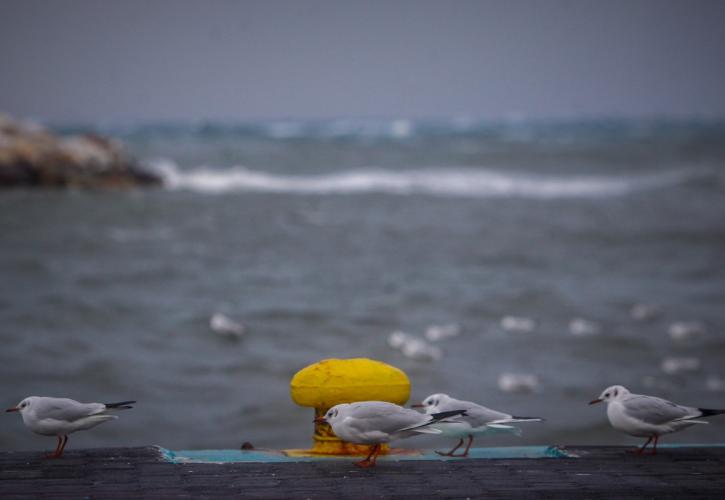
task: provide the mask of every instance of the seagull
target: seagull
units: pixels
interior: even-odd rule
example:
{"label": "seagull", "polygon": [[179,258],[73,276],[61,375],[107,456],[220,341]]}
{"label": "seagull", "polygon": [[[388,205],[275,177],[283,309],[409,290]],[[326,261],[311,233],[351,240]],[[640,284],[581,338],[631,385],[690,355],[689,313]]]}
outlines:
{"label": "seagull", "polygon": [[[521,431],[518,427],[507,425],[511,423],[524,422],[539,422],[545,420],[538,417],[519,417],[491,409],[469,401],[458,400],[442,393],[429,395],[421,404],[411,405],[415,408],[424,408],[426,414],[432,415],[441,412],[447,412],[453,408],[465,410],[465,414],[433,426],[433,428],[440,430],[443,436],[461,439],[454,448],[447,452],[436,451],[440,456],[459,457],[468,457],[469,450],[475,436],[503,432],[507,432],[520,435]],[[467,435],[468,442],[464,452],[457,455],[453,453],[461,447]]]}
{"label": "seagull", "polygon": [[459,415],[465,415],[465,411],[461,409],[428,415],[387,402],[377,401],[360,402],[339,404],[329,409],[324,416],[315,419],[315,423],[326,423],[330,425],[335,434],[344,441],[360,444],[368,444],[373,445],[370,452],[366,458],[354,465],[365,468],[374,467],[382,443],[386,443],[393,440],[410,437],[419,433],[440,434],[440,430],[429,427],[433,423],[445,421],[447,418]]}
{"label": "seagull", "polygon": [[636,452],[641,455],[653,439],[652,455],[656,455],[656,448],[658,440],[661,435],[678,431],[696,424],[707,424],[708,422],[694,419],[721,414],[725,414],[725,410],[706,409],[679,405],[664,399],[653,396],[634,394],[621,385],[614,385],[604,390],[598,398],[591,401],[590,405],[602,402],[607,402],[607,415],[612,426],[616,429],[633,436],[648,438],[644,445]]}
{"label": "seagull", "polygon": [[214,313],[210,319],[210,329],[221,336],[233,339],[241,338],[245,334],[246,328],[241,324],[221,313]]}
{"label": "seagull", "polygon": [[55,451],[46,458],[60,458],[67,443],[69,434],[81,430],[87,430],[106,421],[119,418],[106,413],[111,410],[130,409],[136,401],[126,401],[115,403],[81,403],[72,399],[48,397],[31,396],[22,400],[17,406],[7,409],[6,412],[20,412],[25,426],[35,433],[48,436],[57,436],[58,442]]}

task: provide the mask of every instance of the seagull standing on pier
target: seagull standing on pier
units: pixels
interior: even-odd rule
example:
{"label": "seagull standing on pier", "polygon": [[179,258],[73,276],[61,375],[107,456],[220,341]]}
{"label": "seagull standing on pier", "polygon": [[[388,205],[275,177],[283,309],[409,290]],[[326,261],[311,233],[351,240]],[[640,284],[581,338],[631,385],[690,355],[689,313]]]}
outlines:
{"label": "seagull standing on pier", "polygon": [[327,423],[331,426],[334,433],[341,439],[352,443],[373,445],[369,454],[364,460],[354,463],[361,468],[374,467],[382,443],[386,443],[393,440],[410,437],[419,433],[438,434],[442,432],[429,426],[434,423],[442,422],[451,417],[465,414],[465,411],[461,409],[428,415],[387,402],[377,401],[365,401],[361,402],[339,404],[329,409],[324,417],[319,417],[314,420],[318,423]]}
{"label": "seagull standing on pier", "polygon": [[26,427],[38,434],[49,436],[57,436],[58,441],[55,451],[47,458],[57,458],[61,457],[68,440],[68,435],[76,431],[87,430],[107,421],[119,418],[106,412],[113,410],[130,409],[136,401],[126,401],[115,403],[81,403],[72,399],[64,398],[30,396],[22,400],[17,406],[7,409],[6,412],[19,412]]}
{"label": "seagull standing on pier", "polygon": [[[475,436],[504,432],[514,433],[518,435],[522,432],[519,428],[508,424],[523,422],[539,422],[544,420],[538,417],[519,417],[487,408],[474,402],[459,400],[442,393],[429,395],[421,404],[411,405],[415,408],[423,408],[426,414],[435,414],[439,412],[445,412],[455,408],[465,410],[465,415],[456,417],[433,427],[441,431],[442,436],[460,438],[458,444],[448,452],[435,452],[442,456],[459,457],[468,457],[469,450]],[[469,438],[464,453],[458,454],[453,453],[462,446],[465,437]]]}
{"label": "seagull standing on pier", "polygon": [[655,456],[658,439],[662,435],[678,431],[697,424],[708,424],[708,422],[696,419],[721,414],[725,414],[725,410],[718,410],[684,406],[653,396],[634,394],[621,385],[614,385],[604,390],[598,398],[591,401],[589,405],[603,402],[607,403],[607,416],[612,426],[616,429],[633,436],[648,438],[644,445],[636,451],[641,455],[654,438],[654,442],[651,454]]}

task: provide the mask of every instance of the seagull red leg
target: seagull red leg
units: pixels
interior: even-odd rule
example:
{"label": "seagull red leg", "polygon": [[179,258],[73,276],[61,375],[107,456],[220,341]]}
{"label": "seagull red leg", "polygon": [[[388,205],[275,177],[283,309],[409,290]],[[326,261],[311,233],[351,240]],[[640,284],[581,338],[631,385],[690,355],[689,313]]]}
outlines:
{"label": "seagull red leg", "polygon": [[462,445],[464,441],[462,437],[459,442],[453,449],[448,452],[445,452],[435,451],[438,455],[445,456],[454,456],[453,453]]}
{"label": "seagull red leg", "polygon": [[463,457],[467,457],[472,443],[474,438],[473,435],[469,435],[468,438],[468,443],[464,452],[462,455],[459,456]]}
{"label": "seagull red leg", "polygon": [[657,449],[657,445],[659,437],[659,435],[655,435],[654,438],[654,443],[652,449],[652,455],[656,455]]}
{"label": "seagull red leg", "polygon": [[[363,460],[359,462],[356,462],[353,464],[359,467],[364,468],[374,467],[376,462],[377,453],[379,452],[380,444],[375,444],[371,449],[371,450],[367,457]],[[371,457],[373,458],[371,461]]]}
{"label": "seagull red leg", "polygon": [[60,458],[62,455],[65,447],[68,441],[68,435],[64,435],[63,438],[63,442],[58,453],[57,458]]}
{"label": "seagull red leg", "polygon": [[371,467],[377,466],[376,465],[376,460],[381,448],[381,444],[376,444],[378,445],[375,445],[373,450]]}
{"label": "seagull red leg", "polygon": [[53,459],[54,458],[58,458],[59,454],[59,451],[61,447],[62,442],[62,438],[59,434],[57,437],[57,444],[55,449],[52,453],[45,455],[45,458]]}
{"label": "seagull red leg", "polygon": [[643,454],[646,448],[652,440],[653,438],[654,437],[650,436],[643,446],[636,451],[637,454]]}

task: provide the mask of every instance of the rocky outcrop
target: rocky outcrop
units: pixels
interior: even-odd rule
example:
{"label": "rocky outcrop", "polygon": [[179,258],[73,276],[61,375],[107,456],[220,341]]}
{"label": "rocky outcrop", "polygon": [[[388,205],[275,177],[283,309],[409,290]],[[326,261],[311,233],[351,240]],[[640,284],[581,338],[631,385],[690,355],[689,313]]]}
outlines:
{"label": "rocky outcrop", "polygon": [[65,188],[91,189],[96,188],[124,188],[160,185],[161,179],[156,175],[142,168],[138,162],[128,154],[117,141],[93,134],[88,134],[66,137],[58,136],[37,125],[12,119],[0,113],[0,188],[20,187]]}

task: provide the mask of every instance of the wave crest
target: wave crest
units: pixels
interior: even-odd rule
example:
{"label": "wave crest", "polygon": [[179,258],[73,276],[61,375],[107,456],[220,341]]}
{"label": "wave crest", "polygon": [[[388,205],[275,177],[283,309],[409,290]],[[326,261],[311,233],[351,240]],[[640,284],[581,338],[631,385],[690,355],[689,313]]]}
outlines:
{"label": "wave crest", "polygon": [[677,184],[692,178],[692,172],[672,171],[666,173],[635,176],[548,176],[468,168],[431,168],[411,170],[389,170],[372,168],[317,175],[282,175],[253,170],[239,166],[221,169],[205,167],[185,170],[167,159],[152,163],[155,170],[160,173],[167,188],[173,190],[185,190],[209,193],[254,192],[303,194],[347,194],[380,193],[395,195],[423,194],[452,197],[516,197],[545,199],[582,197],[587,198],[617,196],[639,190]]}

